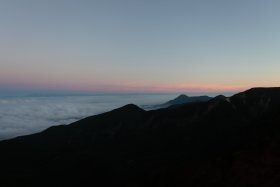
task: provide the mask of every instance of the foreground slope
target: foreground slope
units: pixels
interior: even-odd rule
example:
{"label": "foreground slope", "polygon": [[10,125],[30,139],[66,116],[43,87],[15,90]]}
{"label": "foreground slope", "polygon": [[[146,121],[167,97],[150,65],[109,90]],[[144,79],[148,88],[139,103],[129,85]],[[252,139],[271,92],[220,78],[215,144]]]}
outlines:
{"label": "foreground slope", "polygon": [[1,186],[18,186],[22,185],[37,186],[86,186],[90,185],[107,186],[113,185],[130,186],[208,186],[212,185],[219,186],[280,186],[280,164],[280,88],[254,88],[228,98],[224,97],[217,97],[205,102],[191,103],[172,108],[149,111],[145,111],[132,104],[100,115],[89,117],[69,125],[52,127],[40,133],[0,142],[1,153],[0,157],[1,171]]}

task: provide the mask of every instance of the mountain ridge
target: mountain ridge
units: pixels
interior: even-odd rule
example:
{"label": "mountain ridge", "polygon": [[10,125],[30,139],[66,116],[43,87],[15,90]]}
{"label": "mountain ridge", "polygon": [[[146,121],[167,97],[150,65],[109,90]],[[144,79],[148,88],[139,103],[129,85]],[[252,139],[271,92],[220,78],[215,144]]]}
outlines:
{"label": "mountain ridge", "polygon": [[0,148],[3,152],[0,156],[0,162],[4,171],[3,184],[11,185],[20,184],[28,184],[34,187],[48,175],[48,182],[42,185],[65,184],[72,186],[83,186],[84,181],[90,184],[133,186],[207,186],[211,185],[220,186],[276,186],[280,185],[279,181],[275,180],[280,174],[274,167],[280,166],[277,161],[280,157],[277,153],[280,147],[280,140],[279,136],[280,130],[280,87],[275,88],[253,88],[229,97],[217,97],[205,102],[195,102],[158,110],[146,111],[134,105],[130,104],[106,113],[86,118],[68,125],[52,127],[40,133],[0,142]]}
{"label": "mountain ridge", "polygon": [[207,101],[213,98],[209,97],[210,96],[194,96],[190,97],[186,95],[182,94],[180,95],[174,99],[169,101],[162,105],[166,105],[170,106],[173,105],[184,104],[194,102],[200,102]]}
{"label": "mountain ridge", "polygon": [[208,101],[213,98],[212,97],[206,96],[188,96],[184,94],[181,94],[175,98],[164,103],[151,106],[147,106],[144,108],[149,109],[158,109],[172,107],[176,107],[180,105],[187,104],[187,103],[202,102]]}

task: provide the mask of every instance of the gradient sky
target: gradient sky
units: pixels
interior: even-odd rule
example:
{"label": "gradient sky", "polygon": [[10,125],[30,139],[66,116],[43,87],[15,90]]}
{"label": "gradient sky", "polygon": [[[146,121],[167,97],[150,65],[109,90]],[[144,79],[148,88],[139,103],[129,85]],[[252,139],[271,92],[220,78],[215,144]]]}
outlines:
{"label": "gradient sky", "polygon": [[138,0],[10,0],[0,0],[0,90],[29,90],[65,90],[103,92],[188,92],[237,91],[256,86],[279,86],[280,76],[280,0]]}

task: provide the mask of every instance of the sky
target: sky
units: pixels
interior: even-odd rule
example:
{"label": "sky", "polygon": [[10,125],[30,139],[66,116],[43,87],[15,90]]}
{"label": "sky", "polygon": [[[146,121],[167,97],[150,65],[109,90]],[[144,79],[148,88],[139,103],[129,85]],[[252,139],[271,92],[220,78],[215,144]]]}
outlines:
{"label": "sky", "polygon": [[230,92],[239,91],[252,87],[278,86],[280,79],[280,10],[280,1],[274,0],[145,0],[0,0],[0,91],[36,90],[55,91],[108,92]]}

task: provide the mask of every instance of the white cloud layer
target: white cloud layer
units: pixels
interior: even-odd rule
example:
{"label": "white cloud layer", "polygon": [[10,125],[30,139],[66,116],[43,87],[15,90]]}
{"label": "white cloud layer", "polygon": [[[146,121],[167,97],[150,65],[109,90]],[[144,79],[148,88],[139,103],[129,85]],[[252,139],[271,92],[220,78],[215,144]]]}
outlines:
{"label": "white cloud layer", "polygon": [[18,136],[30,134],[41,131],[53,125],[66,124],[76,121],[85,117],[105,112],[129,103],[133,103],[142,106],[162,103],[175,97],[175,95],[140,95],[133,94],[129,95],[119,95],[85,96],[59,96],[37,97],[12,97],[0,98],[0,140],[11,138]]}

